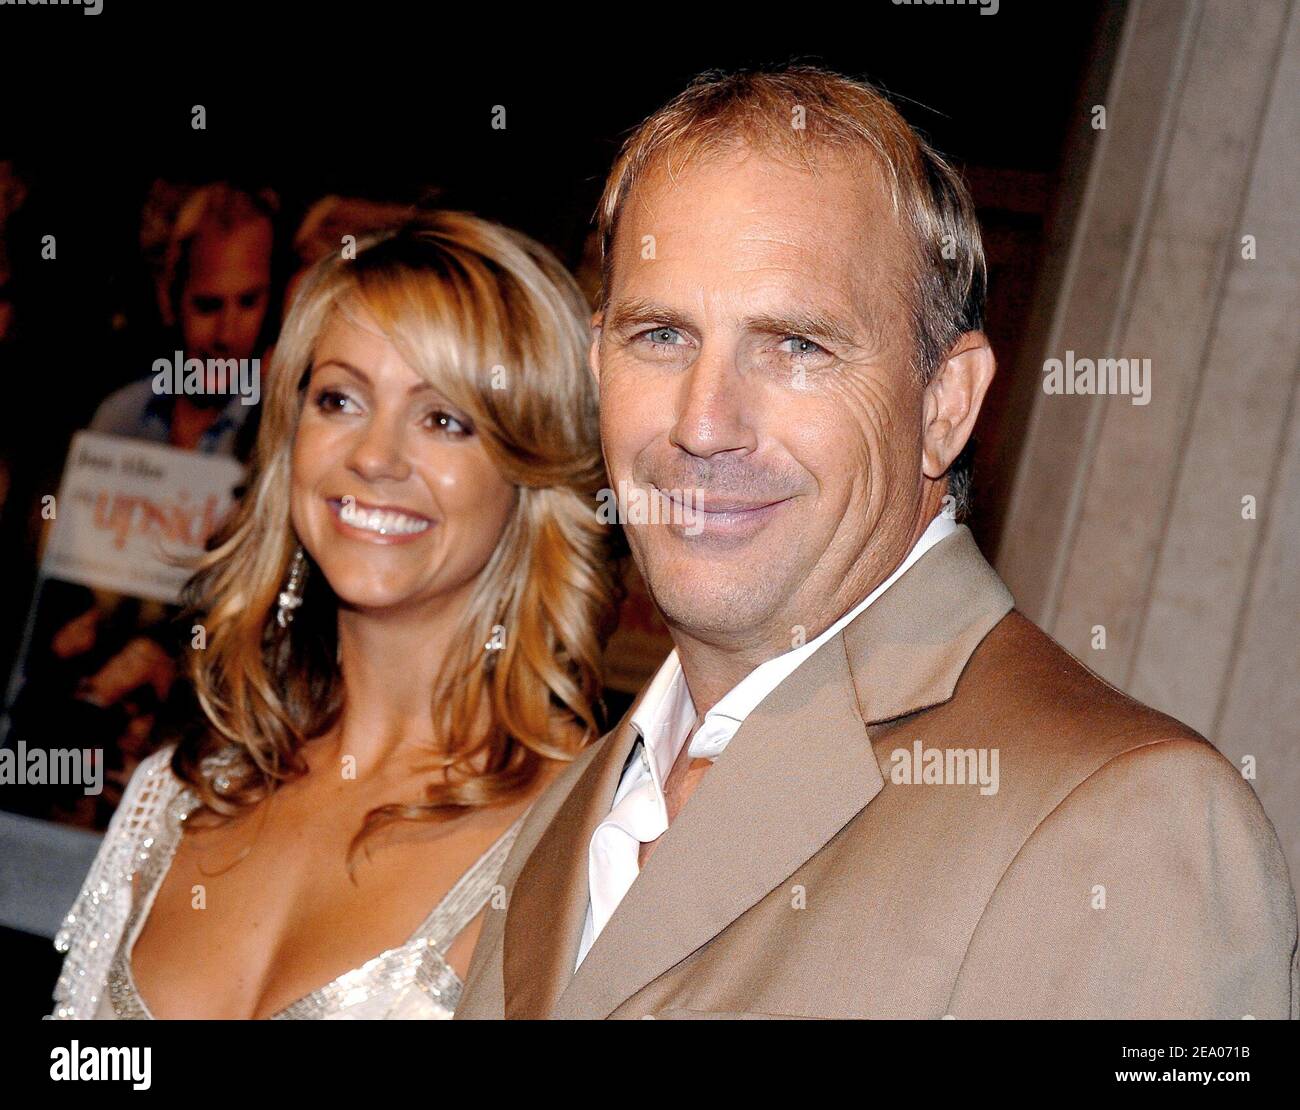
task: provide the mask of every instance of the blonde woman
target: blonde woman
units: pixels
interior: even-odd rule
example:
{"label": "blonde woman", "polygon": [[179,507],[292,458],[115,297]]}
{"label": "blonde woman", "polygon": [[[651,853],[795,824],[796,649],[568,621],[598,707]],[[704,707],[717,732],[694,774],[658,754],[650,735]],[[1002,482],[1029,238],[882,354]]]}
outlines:
{"label": "blonde woman", "polygon": [[56,993],[58,1017],[263,1018],[451,1016],[501,861],[528,806],[596,730],[599,660],[616,589],[594,495],[603,482],[593,385],[585,368],[586,308],[572,280],[544,250],[522,236],[465,214],[439,213],[365,241],[352,261],[332,256],[315,265],[295,298],[269,371],[252,481],[246,498],[190,586],[206,645],[189,659],[203,726],[147,760],[137,772],[57,945],[68,954]]}

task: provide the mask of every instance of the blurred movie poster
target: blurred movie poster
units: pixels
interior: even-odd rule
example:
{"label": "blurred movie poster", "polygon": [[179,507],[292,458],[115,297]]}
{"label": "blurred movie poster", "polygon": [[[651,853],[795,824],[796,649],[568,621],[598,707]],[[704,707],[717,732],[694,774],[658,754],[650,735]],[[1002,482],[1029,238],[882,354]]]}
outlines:
{"label": "blurred movie poster", "polygon": [[[0,745],[0,805],[12,812],[104,829],[135,766],[160,744],[160,727],[175,716],[187,684],[177,679],[181,652],[201,630],[178,626],[180,594],[194,559],[230,509],[244,468],[232,458],[189,451],[136,439],[83,431],[72,439],[58,495],[41,509],[49,524],[22,646],[6,691]],[[75,764],[85,770],[79,775],[63,773]],[[60,761],[75,751],[81,758]]]}

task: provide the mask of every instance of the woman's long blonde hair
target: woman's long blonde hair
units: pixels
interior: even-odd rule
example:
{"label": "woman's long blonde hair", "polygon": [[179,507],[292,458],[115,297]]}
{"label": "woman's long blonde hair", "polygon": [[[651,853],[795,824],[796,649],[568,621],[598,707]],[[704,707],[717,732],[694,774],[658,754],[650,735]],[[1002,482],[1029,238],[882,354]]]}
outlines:
{"label": "woman's long blonde hair", "polygon": [[[407,363],[468,414],[501,474],[518,488],[515,509],[478,581],[429,700],[441,753],[432,753],[424,803],[384,805],[371,813],[356,838],[391,820],[439,818],[523,795],[546,759],[566,760],[599,731],[593,707],[600,695],[602,646],[611,629],[618,589],[607,527],[597,519],[596,492],[604,484],[594,386],[586,366],[588,308],[571,277],[546,250],[523,235],[464,213],[436,212],[361,240],[352,259],[338,251],[315,264],[295,297],[270,365],[249,489],[189,584],[187,602],[205,628],[206,648],[189,652],[188,669],[206,722],[182,736],[172,765],[212,813],[234,816],[306,770],[300,747],[336,723],[345,696],[337,659],[337,602],[322,574],[309,564],[302,604],[287,630],[278,627],[273,613],[298,541],[290,523],[290,454],[315,345],[333,312],[364,308]],[[498,624],[505,629],[503,650],[484,652]]]}

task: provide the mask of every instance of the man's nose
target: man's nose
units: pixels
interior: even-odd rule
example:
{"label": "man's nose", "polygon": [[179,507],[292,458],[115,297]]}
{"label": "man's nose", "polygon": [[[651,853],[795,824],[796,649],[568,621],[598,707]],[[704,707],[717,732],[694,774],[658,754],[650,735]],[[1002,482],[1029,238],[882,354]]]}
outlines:
{"label": "man's nose", "polygon": [[409,477],[412,471],[406,452],[405,440],[401,430],[394,422],[373,418],[357,431],[351,446],[348,461],[349,468],[367,482],[402,481]]}
{"label": "man's nose", "polygon": [[234,342],[238,325],[238,309],[233,304],[225,303],[218,314],[213,343],[217,350],[224,352],[230,350]]}
{"label": "man's nose", "polygon": [[711,352],[705,348],[682,378],[676,417],[670,433],[670,442],[692,455],[706,458],[727,451],[750,452],[757,448],[757,438],[749,417],[756,399],[746,393],[754,387],[737,368],[733,357],[722,351]]}

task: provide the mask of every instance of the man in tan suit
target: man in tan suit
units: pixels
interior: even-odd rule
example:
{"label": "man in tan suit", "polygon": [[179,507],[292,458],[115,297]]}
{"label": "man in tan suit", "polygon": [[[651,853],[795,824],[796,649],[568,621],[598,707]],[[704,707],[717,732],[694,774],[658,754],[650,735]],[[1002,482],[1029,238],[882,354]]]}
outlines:
{"label": "man in tan suit", "polygon": [[612,483],[628,510],[628,539],[677,648],[616,728],[577,758],[533,807],[500,878],[507,898],[487,916],[456,1017],[1295,1017],[1297,911],[1277,838],[1247,782],[1202,737],[1109,687],[1024,618],[964,526],[967,444],[995,366],[983,329],[984,261],[972,205],[958,177],[871,88],[819,70],[703,78],[637,130],[614,168],[601,207],[606,279],[590,357],[601,388],[601,436]]}

